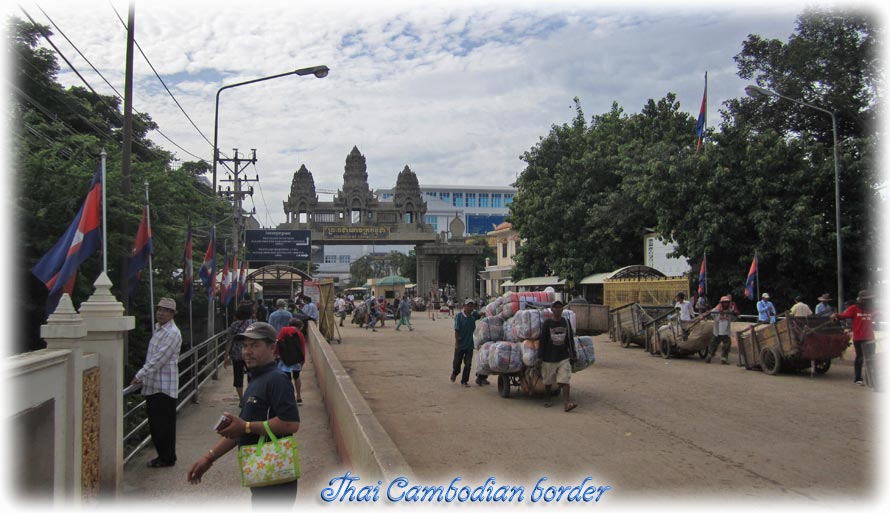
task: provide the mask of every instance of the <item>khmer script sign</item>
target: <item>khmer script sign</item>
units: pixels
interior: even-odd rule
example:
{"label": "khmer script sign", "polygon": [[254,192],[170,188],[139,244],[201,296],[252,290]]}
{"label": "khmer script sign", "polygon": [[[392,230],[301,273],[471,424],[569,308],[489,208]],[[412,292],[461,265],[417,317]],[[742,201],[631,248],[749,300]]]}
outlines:
{"label": "khmer script sign", "polygon": [[267,230],[246,230],[246,246],[247,252],[246,259],[253,261],[309,261],[311,256],[311,230],[279,230],[269,229]]}
{"label": "khmer script sign", "polygon": [[387,240],[390,236],[390,227],[378,226],[328,226],[323,228],[323,235],[325,240]]}

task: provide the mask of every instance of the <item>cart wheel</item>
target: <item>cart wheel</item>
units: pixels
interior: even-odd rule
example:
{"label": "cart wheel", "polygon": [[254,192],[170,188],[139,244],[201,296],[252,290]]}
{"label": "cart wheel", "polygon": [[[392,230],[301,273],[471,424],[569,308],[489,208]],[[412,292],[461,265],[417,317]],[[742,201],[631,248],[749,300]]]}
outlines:
{"label": "cart wheel", "polygon": [[665,359],[669,359],[671,356],[671,344],[669,340],[660,339],[661,356]]}
{"label": "cart wheel", "polygon": [[630,336],[628,333],[624,332],[621,335],[621,347],[625,348],[629,347],[631,343],[630,340]]}
{"label": "cart wheel", "polygon": [[815,374],[825,374],[830,368],[831,364],[831,360],[820,360],[815,362]]}
{"label": "cart wheel", "polygon": [[771,346],[762,348],[760,355],[760,361],[763,372],[769,375],[774,375],[778,374],[781,366],[781,359],[777,349]]}
{"label": "cart wheel", "polygon": [[701,349],[698,353],[698,355],[701,359],[705,359],[707,357],[708,353],[708,348],[703,348],[705,349]]}
{"label": "cart wheel", "polygon": [[510,398],[510,377],[505,375],[498,375],[498,383],[497,383],[499,395],[504,398]]}

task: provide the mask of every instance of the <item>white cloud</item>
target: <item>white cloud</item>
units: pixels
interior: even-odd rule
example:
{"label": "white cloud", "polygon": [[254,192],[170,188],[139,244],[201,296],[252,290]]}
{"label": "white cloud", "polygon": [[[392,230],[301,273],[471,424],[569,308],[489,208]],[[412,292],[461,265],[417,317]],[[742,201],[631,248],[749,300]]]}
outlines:
{"label": "white cloud", "polygon": [[[371,187],[393,187],[397,174],[407,164],[417,173],[421,184],[447,183],[510,184],[523,167],[519,157],[549,131],[551,124],[568,122],[574,115],[572,97],[579,96],[587,117],[608,111],[615,100],[629,113],[638,112],[648,99],[676,93],[683,109],[696,116],[701,99],[704,71],[709,70],[709,120],[717,120],[721,101],[744,94],[732,59],[749,33],[786,41],[804,4],[787,4],[760,11],[736,6],[712,7],[634,3],[562,2],[546,4],[503,2],[396,3],[172,2],[167,0],[136,4],[136,39],[180,102],[207,138],[212,140],[215,94],[221,86],[323,63],[332,68],[328,78],[287,77],[223,91],[220,98],[219,148],[228,155],[235,146],[244,154],[256,147],[263,198],[254,197],[261,223],[276,225],[285,219],[280,205],[287,195],[293,173],[304,163],[313,173],[318,188],[339,189],[346,156],[355,144],[367,158]],[[126,33],[108,3],[96,2],[42,2],[43,9],[122,92]],[[171,101],[141,57],[136,58],[135,108],[151,115],[163,132],[187,150],[209,160],[213,151]],[[58,36],[58,43],[100,92],[111,92]],[[193,160],[158,136],[153,140],[187,160]],[[22,4],[39,21],[46,22],[35,5]],[[126,17],[127,3],[114,0],[120,16]],[[70,72],[60,75],[65,84],[79,83]]]}

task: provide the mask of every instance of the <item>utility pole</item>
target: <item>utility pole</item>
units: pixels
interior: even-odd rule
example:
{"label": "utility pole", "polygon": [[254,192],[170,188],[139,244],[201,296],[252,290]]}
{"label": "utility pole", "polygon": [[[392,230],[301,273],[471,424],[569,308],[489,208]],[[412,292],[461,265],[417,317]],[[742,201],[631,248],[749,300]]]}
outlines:
{"label": "utility pole", "polygon": [[246,187],[242,187],[243,184],[258,181],[258,174],[254,179],[240,177],[245,167],[256,162],[256,150],[251,148],[251,153],[249,158],[242,158],[239,154],[238,149],[234,149],[234,158],[228,159],[217,159],[221,162],[233,162],[233,167],[232,178],[219,181],[221,182],[232,182],[232,187],[227,186],[224,191],[221,185],[219,187],[219,195],[233,198],[233,218],[232,239],[234,242],[234,254],[237,256],[241,247],[242,237],[242,223],[243,219],[242,210],[242,201],[244,197],[248,195],[252,196],[254,191],[252,186]]}

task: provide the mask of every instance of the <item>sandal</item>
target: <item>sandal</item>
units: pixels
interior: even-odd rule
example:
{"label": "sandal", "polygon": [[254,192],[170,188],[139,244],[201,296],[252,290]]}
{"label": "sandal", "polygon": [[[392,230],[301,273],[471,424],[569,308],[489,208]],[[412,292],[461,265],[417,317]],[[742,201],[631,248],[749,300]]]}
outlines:
{"label": "sandal", "polygon": [[570,403],[566,405],[564,409],[565,412],[568,412],[576,408],[577,408],[578,405],[575,403]]}
{"label": "sandal", "polygon": [[303,402],[304,401],[300,398],[298,398],[296,402],[299,404],[302,404]]}
{"label": "sandal", "polygon": [[171,467],[175,465],[175,463],[169,463],[162,461],[159,457],[154,459],[147,462],[147,468],[156,468]]}
{"label": "sandal", "polygon": [[550,408],[552,405],[553,404],[549,402],[545,402],[544,405],[545,408]]}

